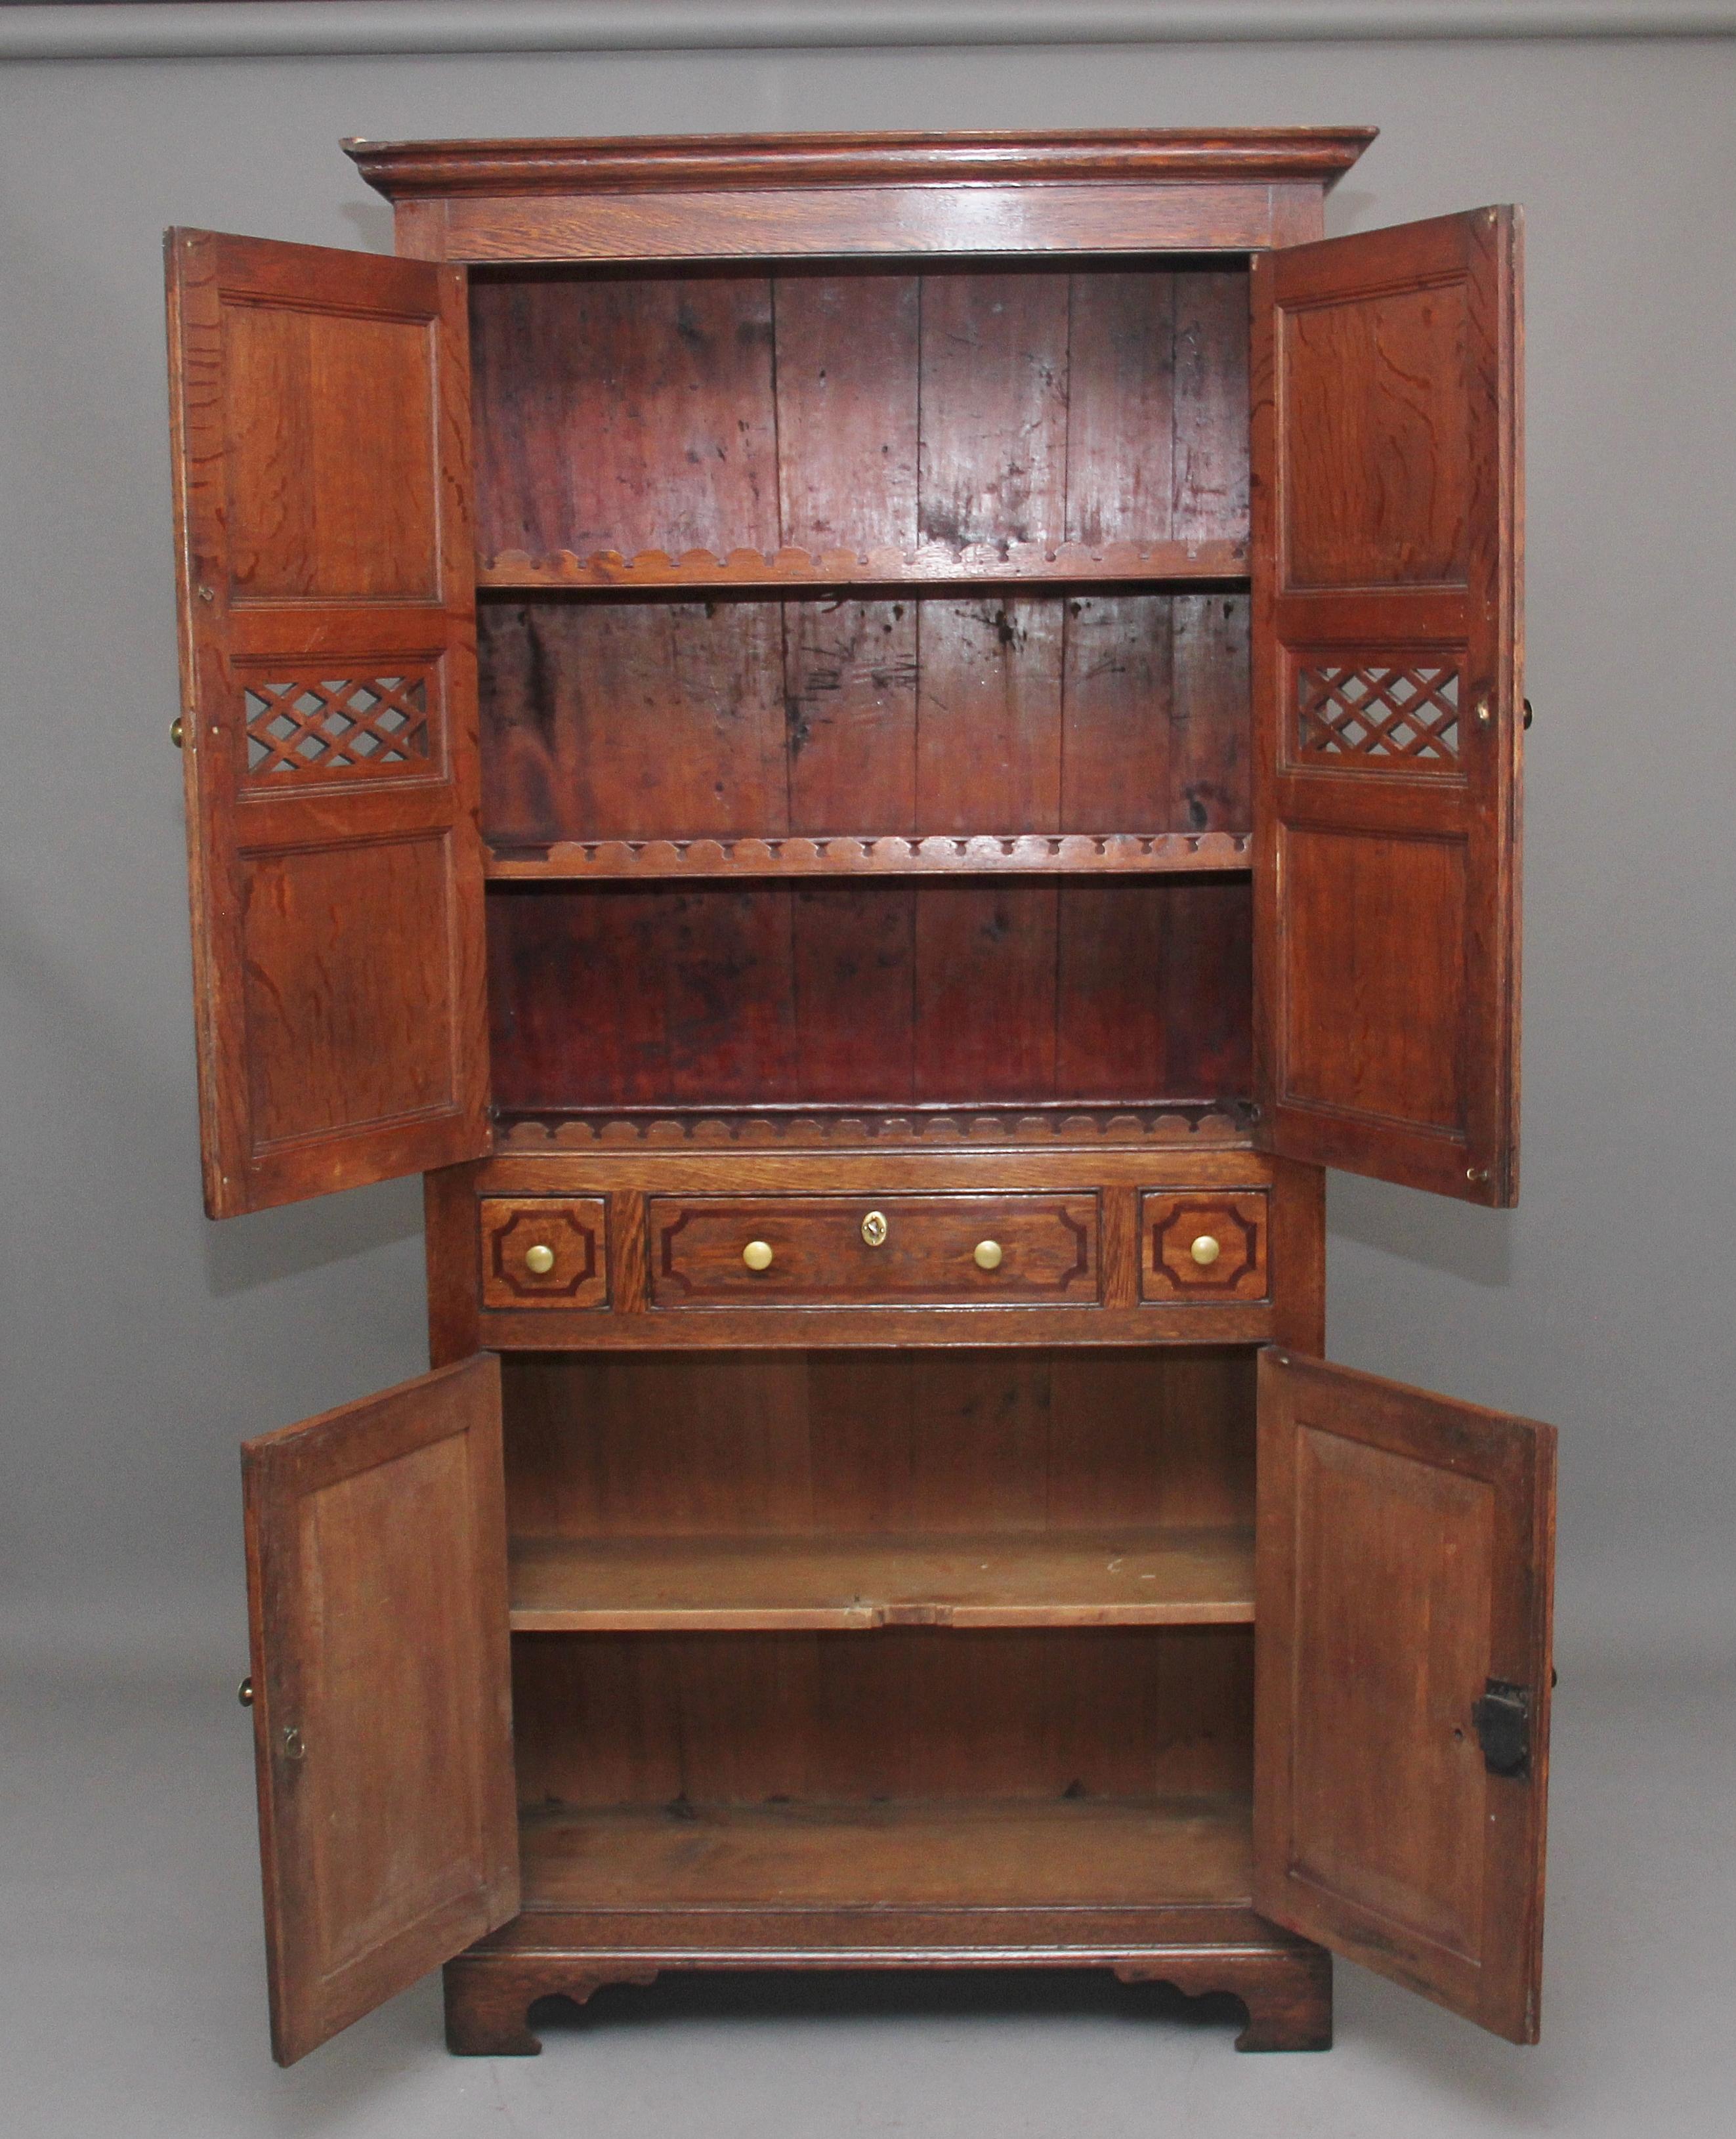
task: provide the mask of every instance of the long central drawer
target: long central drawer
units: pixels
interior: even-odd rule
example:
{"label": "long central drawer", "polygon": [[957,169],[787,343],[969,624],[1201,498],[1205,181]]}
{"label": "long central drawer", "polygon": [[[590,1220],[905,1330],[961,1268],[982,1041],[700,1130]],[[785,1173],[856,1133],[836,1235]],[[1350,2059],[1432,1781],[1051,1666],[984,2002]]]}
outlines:
{"label": "long central drawer", "polygon": [[1083,1192],[983,1196],[947,1194],[858,1197],[793,1196],[760,1199],[657,1197],[650,1200],[650,1299],[653,1308],[769,1306],[1048,1304],[1095,1305],[1100,1297],[1098,1196]]}

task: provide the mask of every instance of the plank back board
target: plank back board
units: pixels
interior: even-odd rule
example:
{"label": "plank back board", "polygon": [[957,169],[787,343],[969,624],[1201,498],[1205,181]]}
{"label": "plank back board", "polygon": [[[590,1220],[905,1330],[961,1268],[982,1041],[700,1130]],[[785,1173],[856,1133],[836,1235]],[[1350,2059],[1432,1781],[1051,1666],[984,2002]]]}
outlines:
{"label": "plank back board", "polygon": [[482,1355],[243,1446],[258,1795],[274,2056],[287,2065],[513,1916],[518,1904],[498,1360]]}
{"label": "plank back board", "polygon": [[1516,209],[1491,208],[1264,255],[1254,266],[1254,723],[1259,1084],[1271,1149],[1487,1204],[1511,1205],[1518,1193],[1519,806],[1522,731],[1519,222]]}
{"label": "plank back board", "polygon": [[486,1149],[487,1065],[468,458],[468,366],[462,274],[427,264],[177,230],[167,248],[188,838],[205,1197],[216,1217],[450,1163]]}
{"label": "plank back board", "polygon": [[[1266,1351],[1259,1357],[1256,1539],[1255,1906],[1264,1915],[1519,2043],[1538,2036],[1550,1698],[1556,1438],[1554,1429],[1431,1396],[1289,1352]],[[1479,1708],[1491,1699],[1529,1711],[1522,1760]]]}

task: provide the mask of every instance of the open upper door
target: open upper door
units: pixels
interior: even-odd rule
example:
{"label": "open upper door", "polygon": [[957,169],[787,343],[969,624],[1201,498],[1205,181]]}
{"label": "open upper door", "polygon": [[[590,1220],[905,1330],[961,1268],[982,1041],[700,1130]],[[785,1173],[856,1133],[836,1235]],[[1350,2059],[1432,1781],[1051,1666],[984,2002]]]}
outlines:
{"label": "open upper door", "polygon": [[427,263],[177,230],[167,249],[189,864],[206,1209],[218,1217],[477,1157],[486,1148],[487,1061],[468,438],[467,335],[462,271]]}
{"label": "open upper door", "polygon": [[243,1446],[257,1783],[274,2056],[291,2063],[516,1914],[520,1897],[510,1705],[509,1630],[498,1360],[485,1354]]}
{"label": "open upper door", "polygon": [[1254,623],[1256,1036],[1263,1137],[1274,1152],[1497,1206],[1517,1200],[1521,629],[1519,222],[1516,209],[1491,209],[1258,255],[1253,277]]}
{"label": "open upper door", "polygon": [[1550,1692],[1555,1431],[1271,1349],[1259,1358],[1254,1903],[1263,1914],[1520,2044],[1538,2039]]}

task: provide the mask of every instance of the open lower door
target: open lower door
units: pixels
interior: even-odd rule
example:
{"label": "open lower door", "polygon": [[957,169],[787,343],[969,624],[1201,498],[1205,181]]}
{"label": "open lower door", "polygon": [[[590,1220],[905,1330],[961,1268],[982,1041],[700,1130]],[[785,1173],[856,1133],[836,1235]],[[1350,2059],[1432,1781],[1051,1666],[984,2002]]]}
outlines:
{"label": "open lower door", "polygon": [[189,873],[206,1209],[214,1218],[455,1162],[485,1150],[487,1072],[471,526],[467,333],[463,271],[424,262],[174,230],[167,252]]}
{"label": "open lower door", "polygon": [[1261,1913],[1518,2043],[1538,2039],[1550,1692],[1555,1431],[1271,1349],[1259,1358],[1254,1902]]}
{"label": "open lower door", "polygon": [[1519,224],[1516,209],[1490,209],[1259,255],[1253,272],[1252,384],[1256,1033],[1262,1137],[1274,1153],[1501,1207],[1518,1197],[1518,914],[1522,698]]}
{"label": "open lower door", "polygon": [[242,1447],[259,1811],[274,2055],[286,2066],[515,1914],[520,1896],[511,1723],[508,1611],[498,1361],[485,1354]]}

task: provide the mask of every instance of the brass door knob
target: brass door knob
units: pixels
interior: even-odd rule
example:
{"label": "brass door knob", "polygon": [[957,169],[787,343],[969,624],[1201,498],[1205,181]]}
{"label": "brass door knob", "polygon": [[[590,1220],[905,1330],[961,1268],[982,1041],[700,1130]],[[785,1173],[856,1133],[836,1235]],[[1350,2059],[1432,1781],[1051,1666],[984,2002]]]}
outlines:
{"label": "brass door knob", "polygon": [[253,1681],[250,1675],[242,1679],[237,1689],[237,1699],[242,1708],[251,1708],[254,1704],[254,1689]]}
{"label": "brass door knob", "polygon": [[985,1240],[976,1246],[973,1259],[978,1267],[986,1271],[995,1270],[1001,1265],[1004,1252],[1000,1244],[993,1240]]}
{"label": "brass door knob", "polygon": [[172,722],[169,732],[171,742],[178,750],[183,748],[184,742],[184,724],[182,717],[177,716]]}
{"label": "brass door knob", "polygon": [[888,1235],[888,1227],[885,1215],[876,1209],[868,1212],[863,1219],[860,1230],[863,1241],[873,1249],[884,1245]]}
{"label": "brass door knob", "polygon": [[748,1242],[742,1252],[742,1260],[749,1270],[757,1272],[765,1270],[771,1265],[775,1254],[770,1244],[763,1241],[756,1240]]}
{"label": "brass door knob", "polygon": [[1190,1251],[1192,1260],[1199,1265],[1205,1267],[1215,1263],[1220,1255],[1220,1245],[1216,1238],[1208,1234],[1202,1234],[1192,1241]]}
{"label": "brass door knob", "polygon": [[555,1258],[553,1250],[545,1244],[538,1243],[531,1246],[525,1252],[525,1267],[532,1274],[539,1276],[549,1274],[554,1268]]}

